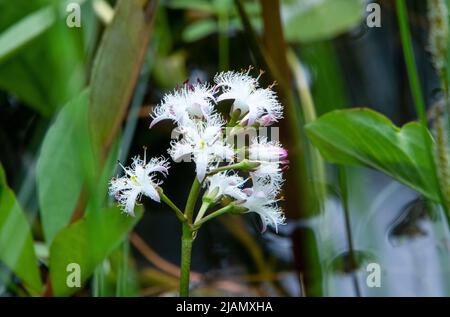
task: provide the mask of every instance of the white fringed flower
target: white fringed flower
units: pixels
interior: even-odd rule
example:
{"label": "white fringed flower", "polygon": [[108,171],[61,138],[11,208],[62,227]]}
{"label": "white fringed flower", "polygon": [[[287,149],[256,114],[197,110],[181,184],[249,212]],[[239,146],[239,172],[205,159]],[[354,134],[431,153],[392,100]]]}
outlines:
{"label": "white fringed flower", "polygon": [[232,111],[240,109],[242,117],[240,123],[244,125],[252,125],[256,122],[263,126],[267,126],[277,121],[282,118],[283,107],[278,100],[275,92],[269,88],[259,88],[258,79],[260,77],[254,78],[249,75],[250,68],[246,73],[229,71],[220,73],[215,76],[214,80],[218,87],[222,87],[222,94],[217,98],[217,102],[234,99]]}
{"label": "white fringed flower", "polygon": [[188,124],[191,119],[198,118],[208,118],[214,113],[214,102],[215,104],[214,90],[207,84],[193,84],[185,83],[183,87],[175,90],[171,93],[165,95],[160,105],[156,107],[151,115],[152,121],[150,125],[150,128],[162,120],[171,120],[179,125]]}
{"label": "white fringed flower", "polygon": [[285,224],[285,216],[281,209],[276,204],[279,199],[276,198],[280,191],[281,184],[269,184],[258,181],[254,181],[253,187],[242,190],[248,195],[245,201],[240,206],[248,209],[248,212],[255,212],[260,216],[262,223],[262,231],[264,232],[269,224],[271,226],[278,232],[278,225],[282,225]]}
{"label": "white fringed flower", "polygon": [[179,161],[189,155],[193,159],[196,164],[196,172],[198,180],[201,182],[204,178],[208,170],[212,164],[225,160],[230,161],[234,158],[234,152],[230,145],[227,144],[222,135],[222,130],[224,123],[221,118],[216,115],[211,117],[206,121],[197,121],[185,126],[180,127],[180,131],[182,136],[181,140],[171,142],[171,149],[168,151],[174,161]]}
{"label": "white fringed flower", "polygon": [[270,141],[265,137],[260,137],[258,138],[254,138],[249,148],[249,159],[251,160],[269,162],[281,162],[286,159],[288,155],[288,151],[282,147],[279,141]]}
{"label": "white fringed flower", "polygon": [[216,200],[225,195],[233,198],[236,200],[245,200],[247,196],[243,193],[241,189],[242,185],[246,182],[243,178],[234,173],[226,171],[209,176],[206,180],[208,188],[205,196],[212,198]]}
{"label": "white fringed flower", "polygon": [[160,173],[164,176],[167,176],[169,165],[165,158],[152,158],[147,164],[145,153],[142,161],[139,156],[135,157],[130,167],[125,167],[119,163],[125,172],[125,176],[118,178],[113,178],[110,183],[109,191],[110,195],[114,196],[121,206],[124,212],[133,216],[134,216],[134,209],[136,201],[143,195],[148,197],[155,201],[160,202],[160,198],[156,188],[163,182],[156,179],[156,173]]}
{"label": "white fringed flower", "polygon": [[270,141],[265,137],[260,137],[258,138],[254,138],[249,148],[249,160],[260,162],[260,166],[255,171],[251,173],[252,177],[259,179],[268,183],[282,183],[282,172],[289,162],[287,159],[288,155],[288,151],[282,147],[282,145],[277,141]]}

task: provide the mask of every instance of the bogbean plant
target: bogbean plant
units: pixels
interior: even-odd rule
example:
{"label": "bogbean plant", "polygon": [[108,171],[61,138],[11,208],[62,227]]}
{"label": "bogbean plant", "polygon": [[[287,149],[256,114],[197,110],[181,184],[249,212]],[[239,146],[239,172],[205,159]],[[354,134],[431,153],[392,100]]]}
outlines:
{"label": "bogbean plant", "polygon": [[[277,231],[279,225],[286,223],[282,209],[277,204],[283,182],[283,172],[288,163],[287,152],[278,141],[269,139],[261,135],[252,138],[248,145],[240,148],[230,143],[230,138],[224,138],[225,129],[230,132],[232,138],[242,136],[250,129],[271,126],[282,118],[283,108],[271,86],[266,88],[260,87],[258,81],[263,72],[256,77],[251,76],[250,69],[239,72],[228,71],[215,75],[213,84],[199,82],[192,84],[188,82],[164,96],[160,104],[156,106],[151,116],[150,128],[165,119],[174,122],[179,137],[171,141],[168,153],[174,162],[185,162],[191,160],[195,163],[195,176],[183,211],[179,208],[167,197],[162,188],[162,178],[169,176],[169,160],[164,157],[158,157],[147,160],[146,156],[133,158],[131,166],[127,167],[120,164],[124,172],[123,177],[113,178],[110,183],[110,193],[118,202],[126,214],[134,216],[135,203],[145,196],[156,202],[164,202],[170,207],[182,224],[182,238],[180,290],[180,296],[189,296],[189,276],[192,244],[199,229],[209,220],[225,214],[242,214],[250,212],[258,214],[261,220],[263,233],[269,225]],[[217,109],[219,104],[230,99],[232,104],[228,115],[221,115]],[[200,196],[201,202],[198,212],[193,211]]]}

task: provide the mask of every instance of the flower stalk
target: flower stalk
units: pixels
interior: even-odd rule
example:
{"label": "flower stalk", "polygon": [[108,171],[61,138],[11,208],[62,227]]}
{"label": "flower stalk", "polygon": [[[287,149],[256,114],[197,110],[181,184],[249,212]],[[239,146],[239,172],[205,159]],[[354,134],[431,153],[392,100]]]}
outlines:
{"label": "flower stalk", "polygon": [[211,171],[207,176],[211,176],[220,172],[231,170],[251,171],[259,167],[262,163],[254,161],[247,160],[249,159],[245,159],[240,162],[235,164],[228,165],[219,167]]}
{"label": "flower stalk", "polygon": [[236,207],[234,204],[230,204],[202,218],[194,224],[194,229],[197,230],[199,229],[201,225],[202,225],[208,221],[213,219],[219,216],[224,214],[233,212],[233,211]]}
{"label": "flower stalk", "polygon": [[190,268],[191,264],[191,258],[193,239],[193,232],[191,228],[187,223],[183,223],[182,228],[181,251],[181,259],[180,282],[180,287],[179,291],[180,297],[188,297],[189,295]]}
{"label": "flower stalk", "polygon": [[187,221],[187,219],[181,210],[165,195],[162,189],[163,188],[158,187],[157,190],[158,194],[159,193],[161,200],[169,206],[175,213],[175,214],[179,220],[183,223]]}

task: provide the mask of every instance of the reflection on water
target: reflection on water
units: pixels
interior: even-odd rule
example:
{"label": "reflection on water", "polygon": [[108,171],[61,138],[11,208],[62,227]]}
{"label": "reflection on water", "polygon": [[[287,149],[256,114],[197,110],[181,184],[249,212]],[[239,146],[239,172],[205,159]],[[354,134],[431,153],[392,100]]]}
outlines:
{"label": "reflection on water", "polygon": [[388,237],[390,241],[394,246],[398,246],[403,243],[410,242],[414,239],[419,239],[425,237],[428,233],[425,227],[429,226],[429,217],[427,213],[427,206],[425,201],[421,199],[416,199],[407,204],[404,209],[388,230]]}
{"label": "reflection on water", "polygon": [[[363,296],[450,296],[450,281],[449,234],[442,210],[433,206],[428,206],[415,192],[379,173],[364,169],[352,170],[353,184],[349,191],[352,202],[350,208],[352,229],[354,240],[356,267],[350,266],[349,252],[345,236],[345,228],[343,211],[338,197],[330,197],[324,212],[312,222],[320,247],[320,255],[324,273],[324,286],[327,296],[355,296],[354,277],[352,273],[356,268],[356,277]],[[371,272],[367,272],[367,263],[379,263],[381,270],[381,288],[369,288],[365,281]]]}

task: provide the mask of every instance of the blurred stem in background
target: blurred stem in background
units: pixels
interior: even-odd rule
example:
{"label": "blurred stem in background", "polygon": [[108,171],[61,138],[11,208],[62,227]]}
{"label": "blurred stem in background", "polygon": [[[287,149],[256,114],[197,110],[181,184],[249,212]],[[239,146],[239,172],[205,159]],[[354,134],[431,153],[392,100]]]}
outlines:
{"label": "blurred stem in background", "polygon": [[[286,211],[286,216],[299,221],[316,215],[318,211],[311,202],[317,199],[309,199],[314,195],[314,191],[308,191],[306,185],[306,163],[304,157],[304,141],[302,137],[302,128],[304,123],[298,106],[293,95],[290,80],[292,76],[289,67],[287,57],[287,45],[285,41],[281,22],[280,1],[276,0],[261,0],[262,12],[264,26],[263,37],[264,49],[259,43],[253,30],[248,17],[240,1],[235,0],[247,36],[250,38],[251,48],[255,57],[260,56],[262,60],[257,62],[262,66],[266,66],[272,78],[279,83],[278,89],[286,111],[286,125],[282,125],[281,135],[282,140],[290,151],[291,171],[287,174]],[[291,235],[296,266],[300,284],[303,285],[303,295],[312,296],[319,296],[323,295],[322,284],[322,275],[318,253],[318,246],[315,234],[310,228],[295,228]]]}
{"label": "blurred stem in background", "polygon": [[361,292],[358,281],[357,277],[356,270],[358,266],[355,255],[355,252],[353,244],[352,229],[350,217],[349,198],[348,191],[347,174],[345,166],[338,166],[339,178],[339,184],[344,214],[345,219],[345,228],[348,251],[352,277],[356,296],[359,297],[361,296]]}
{"label": "blurred stem in background", "polygon": [[219,34],[218,38],[219,44],[218,42],[219,52],[219,68],[221,71],[225,71],[229,69],[229,37],[228,33],[229,27],[229,12],[228,12],[230,0],[216,0],[216,2],[219,7],[218,26]]}
{"label": "blurred stem in background", "polygon": [[449,137],[450,117],[449,74],[448,70],[449,54],[449,40],[448,0],[428,0],[427,4],[429,28],[428,49],[431,54],[431,60],[435,69],[438,72],[443,93],[444,103],[443,109],[439,109],[437,105],[431,110],[436,111],[436,115],[433,128],[436,139],[436,149],[435,153],[436,157],[437,172],[444,198],[444,202],[448,210],[450,207],[450,180]]}
{"label": "blurred stem in background", "polygon": [[120,253],[121,255],[119,265],[117,282],[116,283],[116,296],[119,297],[123,297],[127,295],[128,290],[127,286],[128,282],[129,248],[130,250],[129,245],[128,236],[122,243],[121,248],[120,246],[121,251]]}
{"label": "blurred stem in background", "polygon": [[[289,65],[293,73],[298,94],[300,98],[305,124],[314,121],[316,118],[316,111],[314,101],[308,85],[306,77],[300,61],[295,54],[292,49],[289,49],[288,54],[288,59]],[[313,147],[310,142],[307,142],[308,148],[308,153],[310,157],[309,161],[311,165],[311,172],[313,180],[313,184],[318,203],[322,209],[323,203],[326,198],[326,184],[327,180],[326,175],[326,168],[325,163],[317,148]]]}
{"label": "blurred stem in background", "polygon": [[434,177],[437,184],[437,188],[439,188],[439,194],[447,219],[447,224],[450,225],[450,221],[449,206],[445,203],[446,199],[444,196],[445,190],[443,190],[437,171],[435,159],[433,155],[433,146],[427,137],[428,131],[427,126],[426,109],[420,85],[418,73],[416,67],[409,26],[407,8],[404,0],[396,0],[396,7],[402,45],[411,91],[419,120],[421,124],[424,138],[424,144],[433,173],[432,177]]}
{"label": "blurred stem in background", "polygon": [[93,296],[96,297],[101,297],[106,295],[105,292],[105,275],[103,267],[104,262],[102,262],[96,269],[94,273],[93,284]]}

